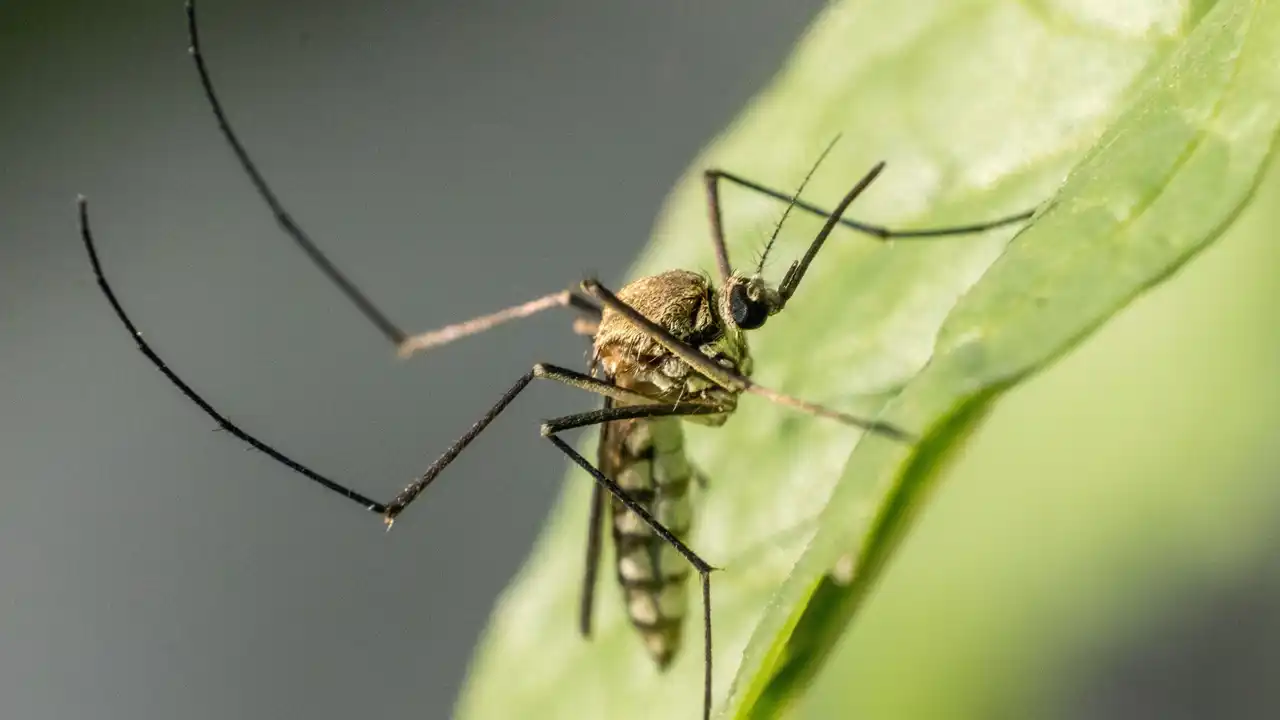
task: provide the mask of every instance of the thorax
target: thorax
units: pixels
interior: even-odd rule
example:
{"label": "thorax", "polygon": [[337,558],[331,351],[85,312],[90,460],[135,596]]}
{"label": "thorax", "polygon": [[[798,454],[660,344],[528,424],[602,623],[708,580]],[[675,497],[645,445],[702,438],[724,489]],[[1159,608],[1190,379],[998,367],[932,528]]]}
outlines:
{"label": "thorax", "polygon": [[[692,346],[710,359],[739,374],[748,375],[752,367],[744,334],[721,319],[715,291],[706,277],[692,272],[675,270],[639,279],[623,287],[617,294],[620,299],[678,339]],[[694,369],[624,317],[606,309],[593,342],[593,360],[616,384],[664,401],[698,400],[721,403],[731,410],[736,404],[736,394],[721,387]],[[724,416],[704,416],[694,421],[722,424]]]}

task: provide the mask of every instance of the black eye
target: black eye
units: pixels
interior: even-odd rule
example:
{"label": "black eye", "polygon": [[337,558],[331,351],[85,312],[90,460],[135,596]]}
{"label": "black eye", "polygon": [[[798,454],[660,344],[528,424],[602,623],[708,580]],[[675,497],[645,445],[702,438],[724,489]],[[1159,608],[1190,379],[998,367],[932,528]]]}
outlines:
{"label": "black eye", "polygon": [[730,307],[734,323],[743,330],[749,330],[761,327],[768,318],[768,308],[764,302],[750,298],[744,285],[736,285],[730,289]]}

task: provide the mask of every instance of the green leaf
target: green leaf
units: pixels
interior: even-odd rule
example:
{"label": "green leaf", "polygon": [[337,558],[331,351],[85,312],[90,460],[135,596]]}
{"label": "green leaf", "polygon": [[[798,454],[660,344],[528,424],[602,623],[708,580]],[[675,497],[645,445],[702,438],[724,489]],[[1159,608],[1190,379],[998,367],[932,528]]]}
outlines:
{"label": "green leaf", "polygon": [[[747,398],[724,429],[689,428],[692,459],[711,477],[689,544],[722,570],[713,579],[717,693],[732,717],[774,717],[795,704],[823,667],[960,447],[1009,389],[1051,364],[1141,293],[1166,277],[1220,234],[1251,198],[1271,152],[1280,116],[1280,6],[1242,0],[1207,3],[934,2],[890,3],[848,0],[828,8],[777,80],[679,185],[637,275],[673,267],[713,269],[697,172],[716,165],[779,188],[795,188],[822,147],[839,132],[845,136],[806,190],[806,197],[829,206],[877,159],[888,160],[888,170],[848,214],[896,226],[934,226],[1000,216],[1054,198],[1032,227],[1010,242],[1010,231],[960,239],[882,243],[843,232],[825,247],[787,311],[751,337],[758,382],[842,409],[876,412],[925,435],[913,449]],[[457,714],[462,718],[697,717],[701,695],[701,655],[691,617],[684,650],[666,674],[655,670],[625,619],[616,588],[601,582],[594,637],[584,642],[574,628],[591,480],[576,472],[529,562],[502,599],[474,665]],[[732,256],[742,266],[752,261],[782,209],[774,202],[727,188],[722,194]],[[822,678],[809,706],[821,718],[888,687]],[[783,268],[817,232],[818,220],[791,216],[772,255]],[[919,640],[900,626],[867,652]],[[1004,688],[979,680],[962,688],[970,699]],[[901,684],[952,709],[946,693],[920,693],[908,669]],[[826,575],[849,561],[857,572],[844,585]],[[998,515],[998,496],[973,512]],[[944,543],[929,567],[952,561]],[[1089,552],[1115,552],[1115,548],[1082,542]]]}

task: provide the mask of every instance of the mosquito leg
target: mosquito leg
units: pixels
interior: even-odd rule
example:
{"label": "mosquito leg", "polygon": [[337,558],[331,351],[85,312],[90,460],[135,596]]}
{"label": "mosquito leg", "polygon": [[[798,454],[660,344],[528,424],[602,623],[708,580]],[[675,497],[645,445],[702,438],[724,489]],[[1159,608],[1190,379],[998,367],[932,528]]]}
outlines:
{"label": "mosquito leg", "polygon": [[[602,473],[555,434],[563,430],[617,420],[644,417],[705,414],[724,412],[725,408],[708,404],[686,403],[680,406],[664,403],[635,406],[611,407],[548,421],[543,424],[542,433],[553,444],[591,474],[596,483],[642,520],[655,534],[676,549],[698,571],[703,587],[708,687],[705,693],[704,719],[710,717],[710,636],[709,575],[714,569],[657,520],[639,503],[634,500],[613,481]],[[384,517],[389,527],[404,509],[434,481],[440,474],[535,378],[542,377],[553,379],[583,389],[598,392],[614,399],[626,398],[634,402],[639,394],[584,375],[552,366],[539,365],[523,375],[509,388],[492,408],[452,445],[416,480],[404,489],[388,506]]]}
{"label": "mosquito leg", "polygon": [[605,492],[600,485],[596,483],[592,493],[585,566],[584,570],[583,587],[579,608],[579,633],[585,638],[589,638],[591,634],[595,588],[597,581],[599,563],[602,546],[602,534],[604,515]]}
{"label": "mosquito leg", "polygon": [[[627,419],[726,413],[725,407],[710,404],[685,402],[679,405],[660,403],[620,407],[615,407],[607,404],[602,410],[585,412],[545,421],[542,426],[542,434],[547,437],[571,429]],[[589,531],[586,570],[584,574],[584,588],[580,606],[580,630],[584,637],[589,636],[595,583],[599,555],[600,509],[595,503],[602,503],[603,499],[598,488],[592,499],[593,504]]]}
{"label": "mosquito leg", "polygon": [[[585,313],[587,317],[577,319],[573,325],[576,333],[594,335],[594,330],[587,334],[583,329],[597,327],[601,311],[596,304],[568,290],[554,293],[489,314],[405,338],[397,346],[399,356],[406,358],[418,352],[449,343],[461,338],[482,332],[510,321],[527,317],[551,308],[571,307]],[[580,320],[586,325],[578,325]]]}
{"label": "mosquito leg", "polygon": [[[712,642],[710,600],[710,573],[712,569],[647,512],[642,512],[643,506],[633,500],[619,487],[573,449],[557,437],[557,433],[576,428],[627,419],[713,414],[727,412],[725,407],[708,403],[686,403],[676,406],[665,403],[655,403],[646,405],[614,407],[608,405],[600,410],[575,414],[545,421],[540,432],[597,480],[597,495],[593,497],[593,504],[600,495],[599,488],[603,487],[620,500],[630,510],[636,513],[657,535],[670,544],[688,560],[699,574],[702,588],[704,617],[704,718],[710,718],[712,695]],[[589,541],[587,581],[591,590],[584,590],[580,612],[580,625],[584,636],[589,634],[591,605],[593,598],[595,567],[594,561],[598,560],[598,549],[593,556]],[[592,532],[599,536],[597,508],[593,505]]]}
{"label": "mosquito leg", "polygon": [[359,493],[314,471],[247,433],[216,409],[176,374],[150,346],[124,310],[104,274],[95,246],[89,221],[87,202],[82,196],[78,201],[80,231],[97,283],[120,321],[129,333],[144,356],[186,397],[210,417],[222,428],[251,447],[262,452],[274,460],[314,482],[374,512],[382,514],[387,511],[386,506]]}
{"label": "mosquito leg", "polygon": [[544,421],[541,431],[545,437],[568,430],[609,422],[628,419],[719,414],[729,412],[725,407],[715,404],[684,401],[677,405],[672,403],[657,403],[638,405],[608,407],[598,410],[584,412]]}
{"label": "mosquito leg", "polygon": [[[594,600],[602,546],[602,534],[604,522],[605,490],[597,483],[593,486],[582,588],[579,607],[579,631],[584,639],[590,637],[593,617]],[[604,409],[613,407],[613,399],[605,397]]]}
{"label": "mosquito leg", "polygon": [[[488,411],[416,479],[397,494],[387,507],[384,517],[388,527],[439,475],[534,379],[541,378],[554,380],[563,384],[617,400],[630,403],[655,403],[657,399],[565,368],[548,364],[538,364],[519,378]],[[708,406],[684,402],[680,409],[691,407],[691,415]],[[619,412],[629,410],[625,407],[611,409]]]}
{"label": "mosquito leg", "polygon": [[712,636],[710,594],[710,575],[715,569],[703,560],[653,517],[643,506],[632,499],[613,481],[596,468],[580,454],[556,435],[546,433],[546,424],[544,424],[544,433],[550,441],[576,464],[591,475],[599,486],[603,487],[629,510],[637,515],[657,535],[677,550],[698,572],[702,591],[704,632],[704,680],[703,719],[710,720],[712,704]]}
{"label": "mosquito leg", "polygon": [[417,481],[399,495],[394,503],[385,505],[318,473],[243,430],[215,408],[170,368],[145,340],[120,303],[104,273],[96,248],[89,219],[87,202],[82,196],[78,201],[78,216],[81,236],[96,282],[121,323],[133,339],[141,352],[181,393],[230,434],[284,466],[327,489],[382,515],[388,523],[481,431],[496,417],[534,377],[546,377],[570,386],[629,403],[653,403],[655,399],[634,391],[619,387],[587,375],[553,365],[539,364],[524,375],[490,412],[453,446]]}
{"label": "mosquito leg", "polygon": [[582,284],[584,291],[602,302],[605,306],[624,317],[648,336],[682,359],[700,373],[728,390],[756,394],[783,405],[814,415],[831,419],[903,442],[914,442],[917,438],[913,434],[890,423],[853,416],[767,388],[712,361],[697,350],[654,323],[620,299],[594,279],[587,279]]}
{"label": "mosquito leg", "polygon": [[[1000,228],[1030,219],[1036,213],[1036,208],[1031,209],[988,221],[964,225],[935,228],[899,230],[861,222],[850,218],[840,218],[839,225],[883,239],[923,238],[958,235],[974,234]],[[719,169],[709,169],[704,172],[704,183],[708,186],[708,195],[715,194],[718,198],[718,191],[710,190],[724,180],[792,205],[798,208],[822,217],[830,217],[832,212],[782,192],[772,189],[733,173]]]}
{"label": "mosquito leg", "polygon": [[422,334],[410,336],[388,318],[320,249],[285,208],[254,162],[233,128],[218,97],[202,51],[199,33],[195,0],[188,0],[186,5],[190,49],[205,95],[222,134],[234,153],[240,165],[286,235],[292,239],[318,268],[396,348],[402,357],[482,331],[511,320],[528,316],[551,307],[572,306],[589,314],[599,314],[599,309],[587,300],[567,291],[553,294],[485,316]]}
{"label": "mosquito leg", "polygon": [[195,0],[187,0],[186,9],[188,24],[189,46],[204,92],[221,132],[260,196],[270,209],[278,225],[302,250],[317,267],[392,344],[399,345],[408,335],[395,324],[334,265],[286,210],[253,161],[232,127],[218,98],[202,52],[198,28]]}
{"label": "mosquito leg", "polygon": [[728,253],[724,232],[717,177],[708,172],[704,176],[704,182],[712,240],[719,276],[722,283],[727,283],[732,275],[732,268]]}

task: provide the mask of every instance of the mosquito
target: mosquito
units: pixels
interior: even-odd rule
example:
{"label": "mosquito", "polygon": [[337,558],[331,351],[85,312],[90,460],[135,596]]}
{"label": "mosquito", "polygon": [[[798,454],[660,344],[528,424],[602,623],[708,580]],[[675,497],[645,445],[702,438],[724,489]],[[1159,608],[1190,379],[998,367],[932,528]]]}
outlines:
{"label": "mosquito", "polygon": [[[77,201],[80,232],[97,285],[143,355],[185,396],[227,432],[291,470],[381,516],[387,527],[536,379],[547,379],[604,397],[602,408],[543,421],[541,435],[594,479],[579,617],[579,633],[589,638],[607,502],[615,549],[615,570],[628,617],[658,668],[667,668],[681,646],[690,568],[698,575],[701,588],[704,666],[702,718],[710,718],[712,703],[712,637],[710,583],[713,567],[685,544],[693,514],[688,490],[697,476],[684,451],[682,420],[717,427],[728,421],[742,394],[758,395],[774,403],[906,443],[916,437],[889,423],[858,417],[754,383],[746,333],[758,329],[789,304],[816,255],[838,224],[882,240],[975,234],[1026,221],[1034,210],[972,225],[898,231],[842,217],[847,208],[884,171],[883,161],[870,168],[830,211],[798,199],[806,183],[831,148],[830,144],[794,194],[785,194],[721,169],[708,169],[703,176],[719,285],[703,274],[676,269],[631,281],[615,293],[591,277],[574,289],[557,292],[486,315],[417,335],[406,334],[328,259],[281,204],[233,130],[216,93],[200,46],[195,1],[186,1],[189,51],[219,130],[282,230],[403,357],[555,307],[578,311],[575,331],[592,338],[587,373],[544,363],[535,364],[421,474],[385,504],[318,473],[240,428],[189,385],[151,348],[124,309],[104,273],[91,230],[86,199]],[[731,263],[723,229],[719,189],[723,180],[787,204],[753,273],[738,272]],[[789,213],[797,208],[826,219],[801,259],[792,263],[776,286],[762,278],[763,263]],[[590,426],[601,426],[596,465],[559,437],[564,431]]]}

